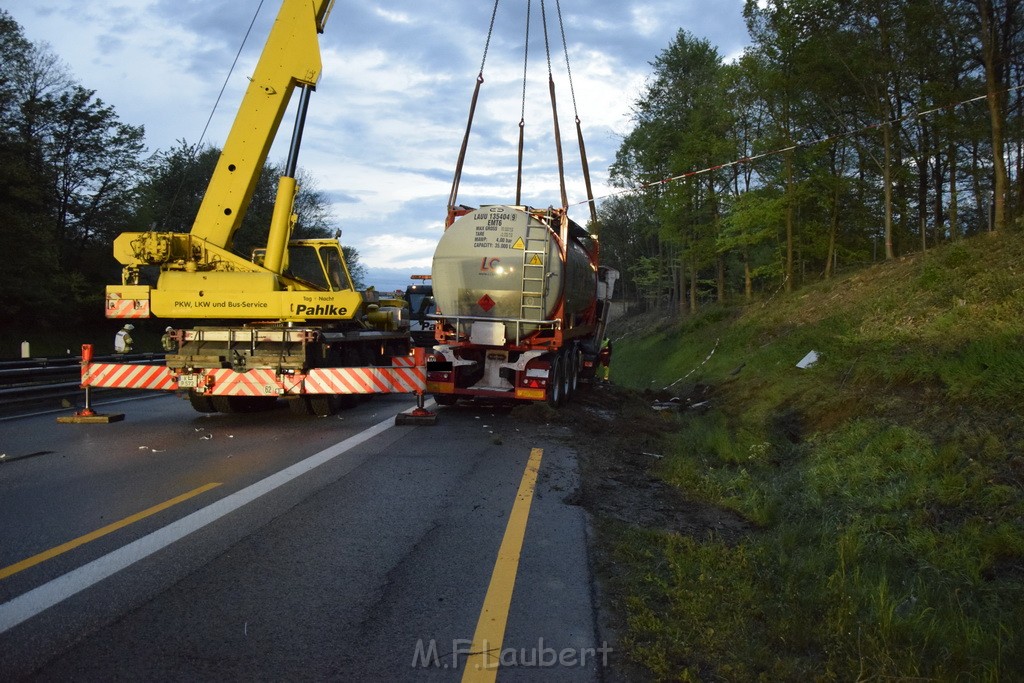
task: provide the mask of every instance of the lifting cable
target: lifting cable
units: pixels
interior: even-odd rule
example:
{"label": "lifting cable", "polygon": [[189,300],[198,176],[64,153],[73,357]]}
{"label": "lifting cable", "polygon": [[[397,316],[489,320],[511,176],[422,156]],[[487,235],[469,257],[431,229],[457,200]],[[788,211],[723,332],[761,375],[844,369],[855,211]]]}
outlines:
{"label": "lifting cable", "polygon": [[[188,160],[190,164],[194,162],[205,138],[217,109],[247,41],[252,31],[263,4],[265,0],[260,0],[241,42],[212,108],[198,141],[192,150]],[[182,177],[181,181],[176,189],[169,206],[164,221],[165,225],[175,205],[186,180]]]}
{"label": "lifting cable", "polygon": [[455,205],[470,134],[481,85],[484,81],[483,73],[490,42],[492,37],[496,14],[498,9],[499,0],[495,0],[480,68],[471,102],[466,129],[456,166],[455,173],[448,203],[448,216],[446,222],[446,229],[454,221]]}
{"label": "lifting cable", "polygon": [[554,139],[556,151],[560,188],[561,206],[563,210],[568,210],[568,200],[565,182],[563,157],[561,143],[561,139],[558,119],[555,86],[552,73],[550,49],[545,6],[545,0],[541,0],[541,9],[545,48],[547,59],[549,82],[549,91],[551,102],[553,119]]}
{"label": "lifting cable", "polygon": [[573,107],[582,168],[590,211],[592,224],[596,226],[598,219],[593,193],[588,162],[575,93],[564,27],[560,5],[560,0],[556,0],[556,4],[568,78]]}
{"label": "lifting cable", "polygon": [[524,136],[525,126],[525,115],[529,42],[531,7],[531,0],[527,0],[526,22],[524,56],[522,97],[521,102],[521,117],[519,125],[518,160],[517,165],[516,206],[521,205],[521,197],[523,166]]}

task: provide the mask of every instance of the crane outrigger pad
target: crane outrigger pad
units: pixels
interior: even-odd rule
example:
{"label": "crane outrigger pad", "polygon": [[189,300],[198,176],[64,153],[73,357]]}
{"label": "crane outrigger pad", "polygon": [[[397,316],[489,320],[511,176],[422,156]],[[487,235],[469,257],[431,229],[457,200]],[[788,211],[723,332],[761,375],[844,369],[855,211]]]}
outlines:
{"label": "crane outrigger pad", "polygon": [[432,426],[436,424],[437,418],[437,414],[423,409],[417,408],[407,412],[399,413],[395,419],[395,424],[399,426]]}
{"label": "crane outrigger pad", "polygon": [[432,426],[436,424],[437,418],[436,413],[430,411],[425,408],[425,400],[423,392],[417,392],[416,396],[417,400],[417,405],[414,409],[400,413],[395,417],[395,424],[399,426]]}
{"label": "crane outrigger pad", "polygon": [[56,419],[57,423],[72,424],[105,424],[124,420],[125,414],[92,414],[76,413],[69,416],[61,416]]}

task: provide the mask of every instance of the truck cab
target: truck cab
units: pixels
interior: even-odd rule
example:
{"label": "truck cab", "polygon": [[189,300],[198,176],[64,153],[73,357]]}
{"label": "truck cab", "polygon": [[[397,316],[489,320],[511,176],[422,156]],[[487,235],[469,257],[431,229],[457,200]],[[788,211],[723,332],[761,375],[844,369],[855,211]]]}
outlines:
{"label": "truck cab", "polygon": [[425,276],[413,276],[413,278],[422,282],[408,285],[405,291],[405,299],[408,303],[410,311],[410,332],[415,346],[422,347],[432,347],[435,342],[435,320],[430,317],[436,313],[436,305],[433,293],[433,286],[429,283],[430,275]]}

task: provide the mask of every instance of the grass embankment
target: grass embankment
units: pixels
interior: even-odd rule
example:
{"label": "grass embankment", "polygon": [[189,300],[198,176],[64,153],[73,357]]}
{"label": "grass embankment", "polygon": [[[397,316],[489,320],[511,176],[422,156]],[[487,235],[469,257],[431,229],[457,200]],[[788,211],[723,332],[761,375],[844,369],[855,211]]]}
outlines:
{"label": "grass embankment", "polygon": [[[683,411],[667,436],[655,473],[691,500],[734,510],[753,524],[739,539],[656,531],[607,520],[599,528],[617,569],[610,581],[623,609],[622,647],[629,658],[660,679],[767,680],[907,678],[986,680],[1024,678],[1024,272],[1024,239],[1019,234],[979,237],[740,308],[717,308],[617,340],[612,378],[620,385],[659,389],[698,369],[671,389],[675,394],[710,400],[710,411]],[[821,354],[818,363],[805,371],[794,366],[811,349]]]}

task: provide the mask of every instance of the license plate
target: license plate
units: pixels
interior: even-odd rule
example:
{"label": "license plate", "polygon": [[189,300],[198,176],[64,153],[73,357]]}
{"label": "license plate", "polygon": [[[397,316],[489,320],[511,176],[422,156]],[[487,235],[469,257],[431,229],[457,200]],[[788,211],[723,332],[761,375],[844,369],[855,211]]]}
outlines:
{"label": "license plate", "polygon": [[196,388],[199,383],[199,375],[191,374],[181,375],[178,378],[178,388]]}

